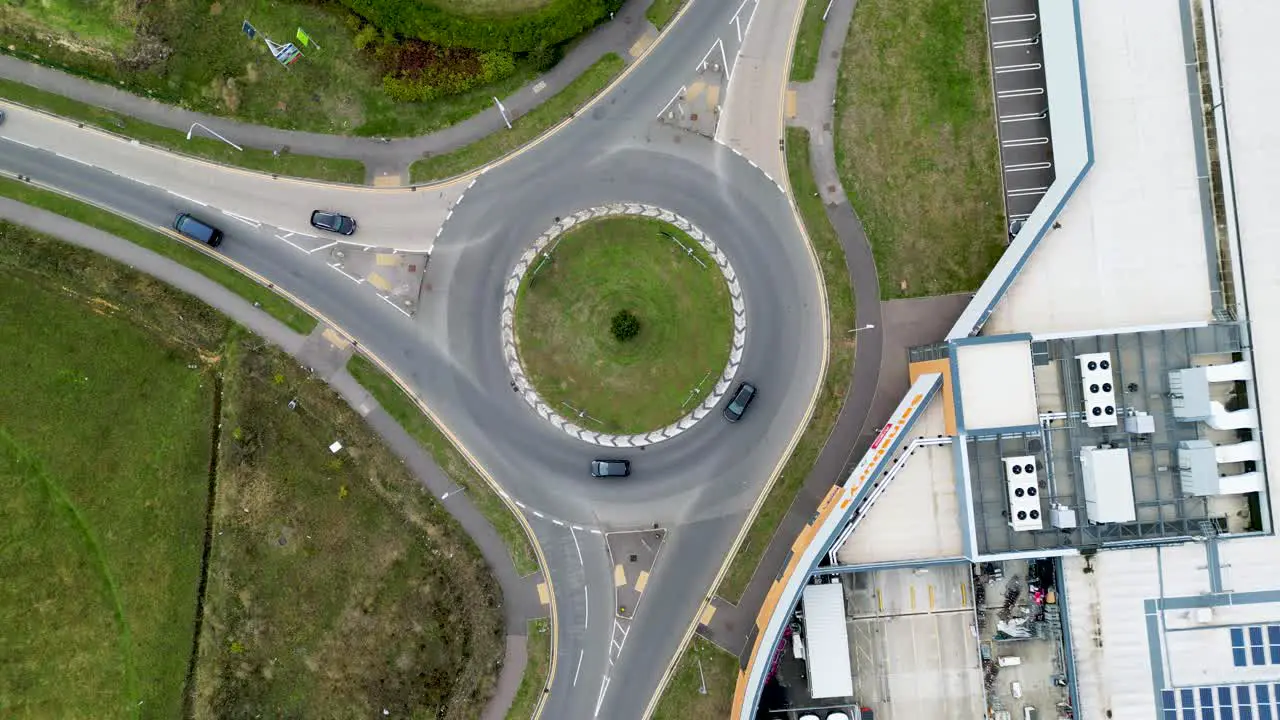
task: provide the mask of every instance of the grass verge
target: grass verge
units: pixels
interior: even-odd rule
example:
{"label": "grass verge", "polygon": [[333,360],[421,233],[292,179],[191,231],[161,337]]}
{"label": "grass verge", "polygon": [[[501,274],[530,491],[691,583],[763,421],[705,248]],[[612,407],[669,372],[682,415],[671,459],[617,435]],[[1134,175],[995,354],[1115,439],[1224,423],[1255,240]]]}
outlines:
{"label": "grass verge", "polygon": [[[659,220],[633,217],[610,217],[577,226],[559,237],[550,258],[524,277],[515,305],[515,332],[523,368],[544,401],[564,413],[585,412],[591,429],[620,434],[644,433],[667,426],[691,410],[708,395],[728,361],[733,334],[732,307],[724,277],[711,257],[680,229]],[[624,309],[640,319],[638,335],[621,342],[611,334],[611,320]]]}
{"label": "grass verge", "polygon": [[527,662],[518,691],[506,715],[506,720],[529,720],[546,685],[548,678],[552,627],[548,618],[528,621]]}
{"label": "grass verge", "polygon": [[[288,357],[191,296],[113,261],[5,222],[0,224],[0,365],[15,382],[0,385],[0,564],[7,582],[0,589],[2,626],[22,630],[5,636],[6,662],[0,665],[0,707],[39,717],[240,717],[260,713],[274,717],[356,716],[380,706],[400,717],[471,718],[492,694],[503,649],[501,594],[479,551],[447,512],[341,397]],[[201,580],[201,549],[208,561],[206,586]],[[338,455],[327,450],[334,437],[345,443]]]}
{"label": "grass verge", "polygon": [[786,157],[792,191],[820,266],[827,293],[830,339],[827,369],[811,419],[783,469],[760,508],[717,591],[720,596],[735,603],[739,601],[765,550],[821,452],[840,413],[850,384],[856,344],[847,333],[856,326],[855,307],[843,249],[825,212],[811,168],[809,133],[802,128],[787,128]]}
{"label": "grass verge", "polygon": [[806,0],[801,22],[797,32],[790,73],[790,82],[808,82],[813,80],[819,60],[821,41],[826,25],[823,16],[831,0]]}
{"label": "grass verge", "polygon": [[522,526],[507,506],[449,439],[395,382],[364,357],[357,355],[350,359],[347,370],[397,422],[425,448],[449,477],[467,490],[468,496],[504,540],[517,572],[523,576],[538,571],[538,565],[528,538]]}
{"label": "grass verge", "polygon": [[[686,720],[690,718],[727,718],[731,716],[732,700],[738,675],[738,660],[733,655],[699,636],[695,636],[681,657],[652,716],[654,720]],[[706,693],[702,693],[704,680]]]}
{"label": "grass verge", "polygon": [[[22,227],[0,223],[0,412],[0,614],[5,661],[0,663],[0,708],[14,717],[134,717],[140,704],[148,717],[180,717],[199,585],[211,446],[213,385],[197,352],[179,343],[158,342],[155,333],[129,320],[111,292],[162,303],[170,299],[166,287],[103,268],[31,237]],[[68,282],[63,267],[68,261],[93,278],[90,282]]]}
{"label": "grass verge", "polygon": [[686,0],[653,0],[646,12],[646,17],[658,30],[662,30],[671,20],[683,5]]}
{"label": "grass verge", "polygon": [[0,177],[0,195],[29,205],[47,210],[119,237],[180,263],[220,284],[249,301],[259,304],[261,309],[299,333],[308,334],[315,328],[317,320],[281,296],[234,269],[168,235],[143,227],[130,220],[92,205],[16,180]]}
{"label": "grass verge", "polygon": [[555,125],[573,114],[583,105],[606,87],[625,66],[624,60],[615,53],[607,53],[561,91],[514,121],[512,129],[490,135],[481,140],[453,151],[420,159],[411,165],[411,178],[413,183],[422,183],[454,177],[484,165],[530,142]]}
{"label": "grass verge", "polygon": [[868,0],[857,4],[844,48],[837,91],[836,157],[841,180],[864,226],[875,255],[883,298],[935,295],[976,290],[1000,256],[1007,241],[1003,211],[982,0]]}
{"label": "grass verge", "polygon": [[282,152],[277,156],[270,151],[246,147],[241,152],[216,139],[194,135],[189,142],[184,132],[158,126],[19,83],[0,78],[0,97],[135,139],[148,144],[222,164],[286,176],[363,185],[365,181],[365,165],[357,160],[327,158]]}

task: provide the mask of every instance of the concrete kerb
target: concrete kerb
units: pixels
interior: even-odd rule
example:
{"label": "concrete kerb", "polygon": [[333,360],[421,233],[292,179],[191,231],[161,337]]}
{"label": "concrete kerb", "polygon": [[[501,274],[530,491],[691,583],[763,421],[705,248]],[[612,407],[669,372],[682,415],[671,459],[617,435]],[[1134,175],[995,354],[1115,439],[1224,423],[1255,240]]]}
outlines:
{"label": "concrete kerb", "polygon": [[[514,267],[505,285],[501,316],[502,343],[504,358],[514,383],[523,398],[539,416],[567,434],[582,441],[605,447],[632,448],[649,446],[680,435],[712,412],[727,392],[739,369],[745,345],[747,328],[745,299],[737,275],[726,255],[701,229],[680,215],[652,205],[629,203],[618,203],[580,211],[553,224],[522,255]],[[594,219],[620,216],[635,216],[656,219],[672,224],[689,235],[710,255],[725,278],[734,312],[734,328],[729,360],[708,397],[690,412],[668,426],[647,433],[616,435],[591,431],[563,417],[538,394],[528,379],[520,360],[514,327],[515,304],[524,278],[544,254],[544,250],[558,240],[563,233],[580,224]]]}

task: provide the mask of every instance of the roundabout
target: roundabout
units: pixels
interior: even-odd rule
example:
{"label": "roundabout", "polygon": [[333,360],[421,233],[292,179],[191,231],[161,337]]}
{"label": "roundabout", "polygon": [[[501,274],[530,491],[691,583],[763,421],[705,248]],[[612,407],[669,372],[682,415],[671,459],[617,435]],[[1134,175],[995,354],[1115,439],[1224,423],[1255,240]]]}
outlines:
{"label": "roundabout", "polygon": [[590,208],[558,221],[522,254],[506,283],[502,314],[503,351],[516,388],[540,416],[579,440],[609,447],[643,447],[678,436],[712,411],[721,400],[737,372],[746,340],[746,312],[741,285],[727,257],[708,235],[684,217],[656,206],[625,203]]}

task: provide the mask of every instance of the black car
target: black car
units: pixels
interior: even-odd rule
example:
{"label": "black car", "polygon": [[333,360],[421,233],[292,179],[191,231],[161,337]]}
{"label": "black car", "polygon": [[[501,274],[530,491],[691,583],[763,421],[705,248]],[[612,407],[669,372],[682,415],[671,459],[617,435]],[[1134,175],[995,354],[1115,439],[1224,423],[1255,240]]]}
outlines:
{"label": "black car", "polygon": [[723,413],[726,420],[730,422],[737,422],[743,415],[757,393],[757,388],[749,382],[741,382],[733,393],[731,401],[725,407]]}
{"label": "black car", "polygon": [[630,475],[630,461],[615,459],[613,460],[605,459],[593,460],[591,463],[591,475],[594,477],[625,477]]}
{"label": "black car", "polygon": [[357,223],[353,218],[337,213],[317,210],[312,213],[311,224],[315,228],[350,236],[356,231]]}

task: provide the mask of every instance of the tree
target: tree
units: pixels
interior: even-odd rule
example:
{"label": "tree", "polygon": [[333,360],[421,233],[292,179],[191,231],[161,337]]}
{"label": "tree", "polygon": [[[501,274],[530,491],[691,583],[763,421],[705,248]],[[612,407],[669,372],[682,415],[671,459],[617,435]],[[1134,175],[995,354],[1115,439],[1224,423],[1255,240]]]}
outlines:
{"label": "tree", "polygon": [[628,310],[624,309],[612,316],[610,329],[613,336],[618,342],[626,342],[636,337],[640,330],[640,322],[637,316]]}

